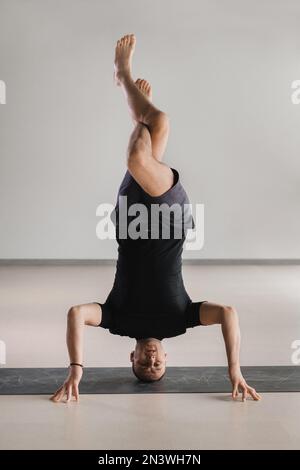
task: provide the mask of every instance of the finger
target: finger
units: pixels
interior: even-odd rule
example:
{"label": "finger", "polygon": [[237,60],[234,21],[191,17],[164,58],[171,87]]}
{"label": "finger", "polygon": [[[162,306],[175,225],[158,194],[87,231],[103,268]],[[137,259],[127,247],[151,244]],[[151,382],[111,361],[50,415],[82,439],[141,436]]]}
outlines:
{"label": "finger", "polygon": [[55,393],[52,398],[54,402],[55,401],[59,401],[60,398],[64,388],[64,386],[63,386],[59,388]]}
{"label": "finger", "polygon": [[61,401],[64,397],[66,392],[66,385],[64,385],[61,390],[57,397],[57,401]]}
{"label": "finger", "polygon": [[78,386],[76,385],[74,385],[73,389],[73,393],[77,402],[79,401],[79,393]]}
{"label": "finger", "polygon": [[244,385],[242,388],[242,401],[246,401],[248,392],[247,389],[246,385],[245,387]]}
{"label": "finger", "polygon": [[247,385],[248,392],[252,397],[257,399],[261,398],[259,394],[256,392],[255,388],[248,386]]}
{"label": "finger", "polygon": [[66,402],[70,402],[72,395],[72,385],[68,385],[67,390],[67,397]]}
{"label": "finger", "polygon": [[60,390],[59,390],[55,396],[54,400],[53,401],[57,402],[61,401],[64,396],[65,392],[65,386],[66,385],[62,386]]}
{"label": "finger", "polygon": [[63,384],[55,393],[55,395],[59,394],[62,390],[63,388]]}
{"label": "finger", "polygon": [[232,397],[233,399],[238,396],[238,388],[237,384],[235,384],[232,392]]}
{"label": "finger", "polygon": [[249,393],[251,396],[255,401],[259,401],[261,398],[261,396],[257,393],[255,389],[251,388],[249,389]]}
{"label": "finger", "polygon": [[50,399],[52,400],[56,398],[56,397],[59,393],[61,391],[62,387],[61,387],[57,390],[56,391],[53,395],[52,395]]}

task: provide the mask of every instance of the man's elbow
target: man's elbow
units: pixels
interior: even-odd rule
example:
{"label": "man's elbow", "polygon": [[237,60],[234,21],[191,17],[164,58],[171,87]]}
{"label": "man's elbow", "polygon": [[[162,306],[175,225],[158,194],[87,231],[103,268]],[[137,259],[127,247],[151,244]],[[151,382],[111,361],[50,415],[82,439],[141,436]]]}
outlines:
{"label": "man's elbow", "polygon": [[222,324],[229,321],[234,321],[238,322],[238,314],[236,308],[232,306],[227,305],[223,305],[221,308],[220,317],[220,323],[222,323]]}
{"label": "man's elbow", "polygon": [[80,323],[83,319],[83,314],[81,310],[80,306],[72,306],[69,310],[67,316],[68,323],[74,323],[79,321]]}

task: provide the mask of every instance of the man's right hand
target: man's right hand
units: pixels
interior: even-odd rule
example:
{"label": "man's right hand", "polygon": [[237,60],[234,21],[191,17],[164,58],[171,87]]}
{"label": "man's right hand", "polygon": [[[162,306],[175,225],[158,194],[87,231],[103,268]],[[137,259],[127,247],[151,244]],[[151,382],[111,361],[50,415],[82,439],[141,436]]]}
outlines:
{"label": "man's right hand", "polygon": [[69,373],[67,378],[63,384],[54,394],[50,399],[54,402],[59,402],[63,400],[66,395],[66,400],[63,401],[66,403],[70,402],[73,396],[78,403],[79,399],[79,391],[78,389],[79,383],[82,377],[83,371],[80,366],[72,366]]}

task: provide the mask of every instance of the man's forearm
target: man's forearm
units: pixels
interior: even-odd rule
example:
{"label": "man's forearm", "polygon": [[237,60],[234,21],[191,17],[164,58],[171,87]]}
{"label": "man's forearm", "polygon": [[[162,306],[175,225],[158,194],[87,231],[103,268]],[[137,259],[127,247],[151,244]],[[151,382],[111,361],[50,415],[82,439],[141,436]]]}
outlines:
{"label": "man's forearm", "polygon": [[84,326],[85,326],[83,317],[79,311],[74,311],[74,307],[69,313],[67,323],[67,331],[66,336],[67,344],[70,360],[70,362],[76,362],[82,364],[83,360],[83,340]]}
{"label": "man's forearm", "polygon": [[240,351],[240,333],[239,322],[237,313],[234,308],[228,311],[225,311],[222,317],[222,321],[221,326],[225,344],[228,363],[228,367],[240,367],[239,353]]}

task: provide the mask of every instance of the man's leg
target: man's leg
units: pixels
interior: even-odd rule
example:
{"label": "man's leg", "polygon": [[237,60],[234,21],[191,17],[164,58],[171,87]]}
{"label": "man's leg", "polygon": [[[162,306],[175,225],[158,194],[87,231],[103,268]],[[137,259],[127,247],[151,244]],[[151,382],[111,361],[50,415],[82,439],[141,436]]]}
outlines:
{"label": "man's leg", "polygon": [[173,172],[168,166],[156,160],[152,155],[152,140],[148,129],[143,123],[137,123],[130,137],[127,154],[127,164],[129,172],[142,188],[151,196],[159,196],[167,191],[173,184]]}
{"label": "man's leg", "polygon": [[[152,143],[152,156],[161,162],[167,145],[169,134],[169,125],[167,116],[164,113],[161,122],[153,122],[152,127],[148,126],[150,132]],[[145,95],[150,102],[152,102],[152,89],[150,84],[147,80],[143,79],[136,79],[135,84],[140,91]]]}
{"label": "man's leg", "polygon": [[230,306],[210,302],[206,302],[200,305],[199,317],[201,325],[209,325],[220,324],[221,326],[225,344],[228,363],[228,369],[233,388],[232,394],[233,398],[237,397],[239,390],[242,394],[243,401],[246,399],[248,394],[255,400],[259,400],[261,398],[254,388],[250,387],[246,382],[242,375],[240,368],[239,351],[240,353],[240,332],[238,316],[236,309]]}
{"label": "man's leg", "polygon": [[152,156],[161,162],[167,143],[169,132],[169,123],[167,115],[154,106],[147,95],[141,91],[139,86],[133,81],[131,73],[131,61],[134,50],[136,40],[134,35],[126,35],[117,42],[115,53],[115,78],[117,83],[122,89],[125,95],[132,117],[136,122],[140,122],[147,126],[151,135],[152,147]]}

